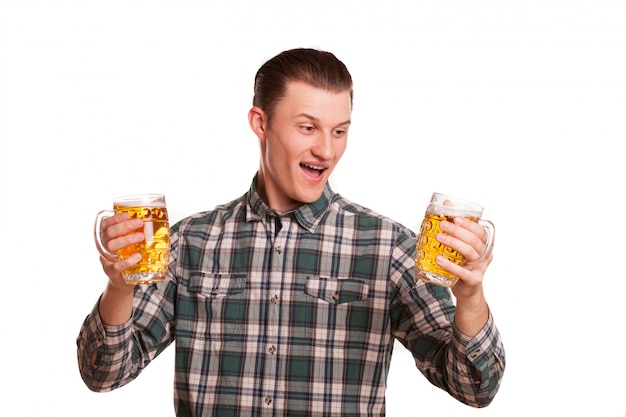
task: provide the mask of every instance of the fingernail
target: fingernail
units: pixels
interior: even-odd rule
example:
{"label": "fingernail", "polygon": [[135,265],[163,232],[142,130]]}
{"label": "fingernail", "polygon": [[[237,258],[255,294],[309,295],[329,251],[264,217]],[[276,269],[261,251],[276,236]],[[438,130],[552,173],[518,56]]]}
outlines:
{"label": "fingernail", "polygon": [[445,231],[447,231],[449,229],[450,223],[447,221],[442,221],[440,224],[440,228]]}
{"label": "fingernail", "polygon": [[457,225],[462,225],[464,223],[465,219],[462,217],[455,217],[454,219],[454,223]]}

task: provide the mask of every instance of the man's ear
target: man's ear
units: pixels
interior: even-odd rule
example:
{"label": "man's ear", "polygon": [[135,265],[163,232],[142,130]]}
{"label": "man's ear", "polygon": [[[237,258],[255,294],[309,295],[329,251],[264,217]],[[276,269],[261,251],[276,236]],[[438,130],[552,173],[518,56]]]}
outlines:
{"label": "man's ear", "polygon": [[248,116],[249,123],[251,128],[260,140],[264,140],[266,132],[266,122],[267,120],[266,115],[262,109],[254,105],[249,111]]}

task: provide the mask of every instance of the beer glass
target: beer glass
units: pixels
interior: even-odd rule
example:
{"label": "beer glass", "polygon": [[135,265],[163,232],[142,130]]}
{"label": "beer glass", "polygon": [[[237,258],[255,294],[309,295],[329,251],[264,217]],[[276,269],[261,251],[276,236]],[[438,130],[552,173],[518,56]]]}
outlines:
{"label": "beer glass", "polygon": [[416,276],[425,281],[447,287],[452,287],[457,282],[458,278],[438,265],[434,259],[440,254],[461,267],[465,262],[464,256],[451,248],[437,241],[436,237],[438,233],[444,233],[440,226],[441,221],[453,222],[454,217],[461,216],[478,223],[486,228],[488,235],[487,244],[481,257],[485,255],[493,244],[495,228],[492,222],[481,219],[483,208],[476,204],[453,197],[438,193],[433,193],[430,203],[427,208],[421,225],[416,247],[415,262],[415,268]]}
{"label": "beer glass", "polygon": [[[168,214],[164,196],[160,194],[140,194],[115,198],[113,202],[113,210],[104,210],[97,213],[94,229],[94,238],[99,252],[106,258],[110,260],[122,260],[135,253],[141,253],[141,261],[124,271],[123,274],[128,284],[147,284],[161,281],[166,277],[170,251]],[[101,226],[102,220],[115,214],[124,212],[128,213],[132,219],[142,219],[144,223],[142,231],[145,236],[145,241],[120,249],[114,254],[110,253],[103,245],[101,235]]]}

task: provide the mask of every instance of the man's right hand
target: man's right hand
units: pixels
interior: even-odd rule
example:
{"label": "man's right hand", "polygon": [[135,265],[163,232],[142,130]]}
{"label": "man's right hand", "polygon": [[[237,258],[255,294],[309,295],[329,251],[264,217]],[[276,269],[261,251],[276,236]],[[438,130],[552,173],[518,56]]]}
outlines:
{"label": "man's right hand", "polygon": [[[110,257],[101,256],[100,261],[109,281],[99,303],[99,313],[104,324],[117,325],[126,322],[131,316],[134,289],[134,285],[127,284],[121,272],[139,262],[142,258],[138,252],[123,260],[114,259]],[[121,213],[103,220],[101,227],[102,244],[111,254],[120,249],[141,242],[145,239],[144,233],[139,230],[143,228],[143,221],[139,219],[131,219],[127,213]]]}
{"label": "man's right hand", "polygon": [[[142,242],[145,238],[144,233],[138,230],[143,228],[143,221],[140,219],[131,219],[127,213],[121,213],[105,219],[102,222],[101,231],[102,243],[108,252],[115,253],[120,249]],[[114,285],[122,284],[126,285],[121,272],[139,262],[141,258],[140,254],[136,253],[123,260],[118,260],[117,257],[101,256],[100,260],[104,271]]]}

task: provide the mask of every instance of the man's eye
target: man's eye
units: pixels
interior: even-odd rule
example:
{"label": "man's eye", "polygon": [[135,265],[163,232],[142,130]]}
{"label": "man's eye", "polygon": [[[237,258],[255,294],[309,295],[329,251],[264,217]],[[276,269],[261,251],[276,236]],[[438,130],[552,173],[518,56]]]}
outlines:
{"label": "man's eye", "polygon": [[302,128],[301,129],[307,132],[313,131],[314,129],[314,127],[312,126],[308,126],[304,125],[300,127]]}

